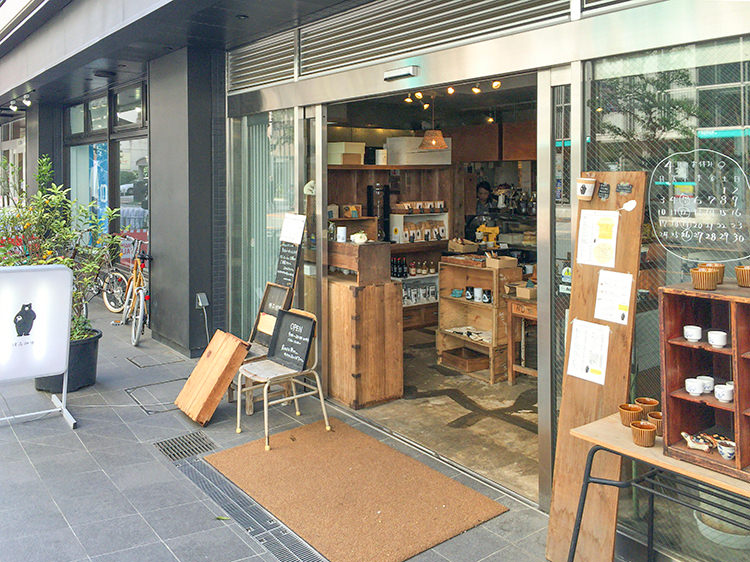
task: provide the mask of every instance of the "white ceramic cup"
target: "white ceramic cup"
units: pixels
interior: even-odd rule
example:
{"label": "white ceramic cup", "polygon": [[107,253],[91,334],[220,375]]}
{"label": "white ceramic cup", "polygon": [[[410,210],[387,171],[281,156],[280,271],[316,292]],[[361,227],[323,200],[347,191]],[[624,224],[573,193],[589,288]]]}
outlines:
{"label": "white ceramic cup", "polygon": [[715,382],[713,376],[703,375],[695,377],[703,383],[703,393],[712,393],[714,389]]}
{"label": "white ceramic cup", "polygon": [[713,330],[707,332],[707,338],[708,342],[712,347],[717,348],[722,348],[726,346],[727,342],[727,332]]}
{"label": "white ceramic cup", "polygon": [[347,242],[347,230],[346,226],[337,226],[336,229],[336,238],[337,242]]}
{"label": "white ceramic cup", "polygon": [[724,383],[725,385],[733,390],[734,390],[734,382],[735,381],[731,380]]}
{"label": "white ceramic cup", "polygon": [[703,381],[696,378],[686,378],[685,381],[685,388],[688,393],[692,396],[699,396],[703,393],[704,385]]}
{"label": "white ceramic cup", "polygon": [[593,197],[596,185],[596,178],[578,178],[576,184],[576,189],[577,195],[579,200],[588,201],[592,199]]}
{"label": "white ceramic cup", "polygon": [[683,334],[685,339],[692,342],[698,342],[702,337],[702,330],[700,326],[692,325],[685,325],[683,328]]}
{"label": "white ceramic cup", "polygon": [[473,289],[474,295],[474,301],[480,303],[482,302],[483,290],[481,287],[476,287]]}
{"label": "white ceramic cup", "polygon": [[727,403],[732,402],[734,393],[734,389],[726,385],[716,385],[714,389],[714,394],[717,400],[723,403]]}

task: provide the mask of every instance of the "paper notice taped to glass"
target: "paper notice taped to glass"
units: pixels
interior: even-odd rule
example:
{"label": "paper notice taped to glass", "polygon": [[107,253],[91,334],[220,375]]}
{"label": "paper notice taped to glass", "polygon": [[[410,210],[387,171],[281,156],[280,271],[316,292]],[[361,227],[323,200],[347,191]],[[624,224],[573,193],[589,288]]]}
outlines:
{"label": "paper notice taped to glass", "polygon": [[280,234],[280,241],[300,245],[302,242],[306,219],[305,215],[286,213],[284,217]]}
{"label": "paper notice taped to glass", "polygon": [[592,265],[611,268],[615,267],[615,262],[618,226],[619,220],[619,211],[606,211],[584,210],[581,212],[578,233],[578,239],[576,259],[579,264]]}
{"label": "paper notice taped to glass", "polygon": [[567,374],[602,385],[605,381],[610,331],[610,327],[577,319],[573,319],[572,325]]}
{"label": "paper notice taped to glass", "polygon": [[628,321],[633,279],[632,274],[601,270],[598,281],[594,317],[597,319],[620,324],[627,325]]}

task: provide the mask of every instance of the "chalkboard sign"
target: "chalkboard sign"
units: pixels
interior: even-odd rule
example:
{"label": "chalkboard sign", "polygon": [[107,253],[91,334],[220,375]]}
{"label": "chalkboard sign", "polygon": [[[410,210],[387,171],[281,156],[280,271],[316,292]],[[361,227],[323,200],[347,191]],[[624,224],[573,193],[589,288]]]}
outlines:
{"label": "chalkboard sign", "polygon": [[282,241],[280,247],[276,271],[275,284],[286,287],[293,288],[295,281],[299,259],[300,251],[300,245]]}
{"label": "chalkboard sign", "polygon": [[305,368],[315,329],[315,319],[289,311],[279,310],[267,358],[297,371],[301,371]]}
{"label": "chalkboard sign", "polygon": [[250,340],[266,347],[270,345],[271,336],[272,336],[279,310],[286,310],[291,303],[292,293],[289,288],[272,283],[267,283],[253,329]]}

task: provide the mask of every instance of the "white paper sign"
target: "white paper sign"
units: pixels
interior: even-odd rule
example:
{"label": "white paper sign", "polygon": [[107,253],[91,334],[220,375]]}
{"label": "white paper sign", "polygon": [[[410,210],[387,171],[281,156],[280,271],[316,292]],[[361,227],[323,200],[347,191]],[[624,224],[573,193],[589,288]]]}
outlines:
{"label": "white paper sign", "polygon": [[302,243],[306,219],[307,218],[303,215],[287,213],[284,218],[280,234],[280,242],[289,242],[298,245]]}
{"label": "white paper sign", "polygon": [[67,369],[70,340],[70,322],[73,274],[69,268],[59,265],[34,266],[0,267],[0,380],[22,379],[61,374]]}
{"label": "white paper sign", "polygon": [[585,264],[611,268],[615,266],[616,247],[619,217],[619,211],[605,211],[583,210],[581,214],[578,232],[578,239],[576,260],[580,264]]}
{"label": "white paper sign", "polygon": [[630,273],[621,273],[602,269],[599,273],[594,316],[597,319],[620,324],[627,326],[633,277]]}
{"label": "white paper sign", "polygon": [[605,381],[610,329],[610,327],[585,321],[574,319],[572,326],[567,374],[602,385]]}

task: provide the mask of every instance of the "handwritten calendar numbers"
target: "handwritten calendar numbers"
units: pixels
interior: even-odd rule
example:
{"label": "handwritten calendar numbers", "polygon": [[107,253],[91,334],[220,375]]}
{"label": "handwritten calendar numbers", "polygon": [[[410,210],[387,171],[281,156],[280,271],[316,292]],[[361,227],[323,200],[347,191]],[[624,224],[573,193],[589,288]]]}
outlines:
{"label": "handwritten calendar numbers", "polygon": [[649,215],[655,236],[667,251],[685,260],[722,262],[750,257],[750,223],[746,218],[750,204],[750,184],[744,171],[734,158],[709,149],[698,149],[693,151],[674,153],[657,164],[651,175],[648,197]]}

